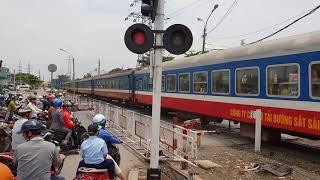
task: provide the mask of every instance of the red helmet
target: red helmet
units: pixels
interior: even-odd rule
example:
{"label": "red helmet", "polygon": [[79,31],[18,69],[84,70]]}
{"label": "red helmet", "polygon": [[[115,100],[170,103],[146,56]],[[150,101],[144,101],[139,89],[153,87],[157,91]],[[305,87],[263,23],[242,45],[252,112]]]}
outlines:
{"label": "red helmet", "polygon": [[49,94],[51,95],[48,95],[48,99],[51,99],[52,100],[56,98],[57,97],[53,94]]}

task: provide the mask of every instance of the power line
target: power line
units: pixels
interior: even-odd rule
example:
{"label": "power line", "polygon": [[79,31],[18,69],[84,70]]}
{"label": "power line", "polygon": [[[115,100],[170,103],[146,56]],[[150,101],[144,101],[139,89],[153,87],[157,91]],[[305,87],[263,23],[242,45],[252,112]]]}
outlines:
{"label": "power line", "polygon": [[208,37],[211,39],[228,39],[244,37],[250,35],[265,31],[266,30],[272,29],[273,28],[277,26],[292,20],[308,12],[310,10],[306,10],[301,13],[293,17],[287,19],[281,22],[268,26],[262,28],[255,31],[254,31],[247,33],[235,35],[231,35],[225,36],[214,38]]}
{"label": "power line", "polygon": [[297,19],[291,23],[275,32],[265,37],[251,43],[248,44],[253,44],[264,40],[273,36],[284,30],[288,28],[302,19],[312,14],[317,11],[320,7],[320,5],[319,5],[313,9],[309,12],[303,16]]}
{"label": "power line", "polygon": [[232,4],[228,10],[216,25],[209,31],[208,31],[207,35],[208,34],[215,30],[226,18],[232,11],[237,4],[238,4],[239,0],[235,0]]}
{"label": "power line", "polygon": [[170,12],[167,19],[171,19],[180,15],[185,12],[184,10],[193,6],[196,5],[195,7],[197,7],[201,5],[202,4],[209,2],[213,1],[212,0],[208,0],[208,1],[201,2],[201,0],[197,0],[193,1],[185,6],[171,13]]}

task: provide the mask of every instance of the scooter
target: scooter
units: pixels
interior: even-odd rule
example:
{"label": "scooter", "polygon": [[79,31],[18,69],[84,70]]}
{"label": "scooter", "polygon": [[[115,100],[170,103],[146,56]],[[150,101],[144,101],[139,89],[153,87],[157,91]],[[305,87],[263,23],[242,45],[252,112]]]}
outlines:
{"label": "scooter", "polygon": [[[15,155],[11,152],[4,152],[0,153],[0,162],[8,166],[15,177],[17,174],[17,165],[13,162],[14,156]],[[61,164],[57,167],[53,166],[51,168],[51,176],[55,176],[59,175],[62,169],[64,164],[64,159]],[[52,141],[48,141],[54,143],[58,148],[59,153],[60,151],[60,149],[58,145],[58,142]]]}
{"label": "scooter", "polygon": [[43,136],[45,140],[49,141],[53,141],[53,140],[58,142],[60,147],[61,147],[62,152],[68,152],[72,150],[77,150],[79,149],[81,144],[84,140],[88,138],[88,134],[87,131],[75,117],[73,120],[73,121],[76,125],[72,130],[72,134],[68,144],[66,146],[63,142],[65,138],[66,134],[67,133],[56,131],[50,130],[46,130],[45,135]]}
{"label": "scooter", "polygon": [[11,150],[12,134],[12,130],[10,129],[8,124],[1,121],[0,122],[0,153],[2,152],[6,152]]}

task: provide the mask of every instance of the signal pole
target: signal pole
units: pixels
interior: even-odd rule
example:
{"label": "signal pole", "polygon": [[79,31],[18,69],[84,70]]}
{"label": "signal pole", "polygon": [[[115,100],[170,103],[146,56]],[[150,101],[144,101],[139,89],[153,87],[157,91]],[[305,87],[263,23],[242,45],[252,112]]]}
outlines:
{"label": "signal pole", "polygon": [[100,63],[100,58],[98,61],[98,75],[100,75],[100,68],[101,64]]}
{"label": "signal pole", "polygon": [[[151,143],[150,148],[151,146],[150,161],[150,167],[148,170],[148,180],[160,180],[161,172],[159,166],[159,142],[160,122],[161,100],[161,85],[162,69],[163,47],[162,49],[163,43],[162,33],[156,33],[155,40],[154,60],[153,87],[152,110],[152,124]],[[158,0],[158,4],[155,18],[154,29],[162,31],[164,30],[164,0]]]}

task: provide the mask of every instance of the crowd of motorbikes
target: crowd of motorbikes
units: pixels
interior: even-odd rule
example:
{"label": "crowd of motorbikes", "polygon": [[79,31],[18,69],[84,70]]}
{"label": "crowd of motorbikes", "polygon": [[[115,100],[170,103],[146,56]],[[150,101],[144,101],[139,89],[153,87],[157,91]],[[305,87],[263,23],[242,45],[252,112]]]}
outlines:
{"label": "crowd of motorbikes", "polygon": [[[60,152],[60,153],[67,154],[78,151],[82,142],[89,137],[89,136],[85,127],[81,125],[81,122],[74,116],[74,112],[71,113],[73,118],[72,121],[76,126],[72,128],[72,135],[67,145],[63,143],[66,134],[48,129],[47,127],[48,121],[48,115],[47,111],[43,111],[43,113],[37,115],[36,119],[43,124],[44,128],[41,134],[43,139],[56,145]],[[6,120],[7,111],[5,107],[8,105],[9,99],[10,97],[3,98],[3,95],[0,99],[0,154],[0,162],[8,166],[14,175],[15,177],[17,173],[17,166],[13,162],[14,155],[11,150],[12,134],[12,129],[15,122],[20,118],[17,114],[13,114],[10,120]],[[118,147],[110,143],[106,142],[108,147],[109,154],[115,161],[120,166],[120,153]],[[61,165],[57,167],[52,166],[51,175],[58,175],[61,171],[63,167],[64,163],[61,163]],[[19,97],[17,101],[18,104],[28,103],[28,101],[22,98],[18,95]],[[87,173],[83,173],[82,179],[92,179]],[[70,103],[74,105],[71,101]]]}

